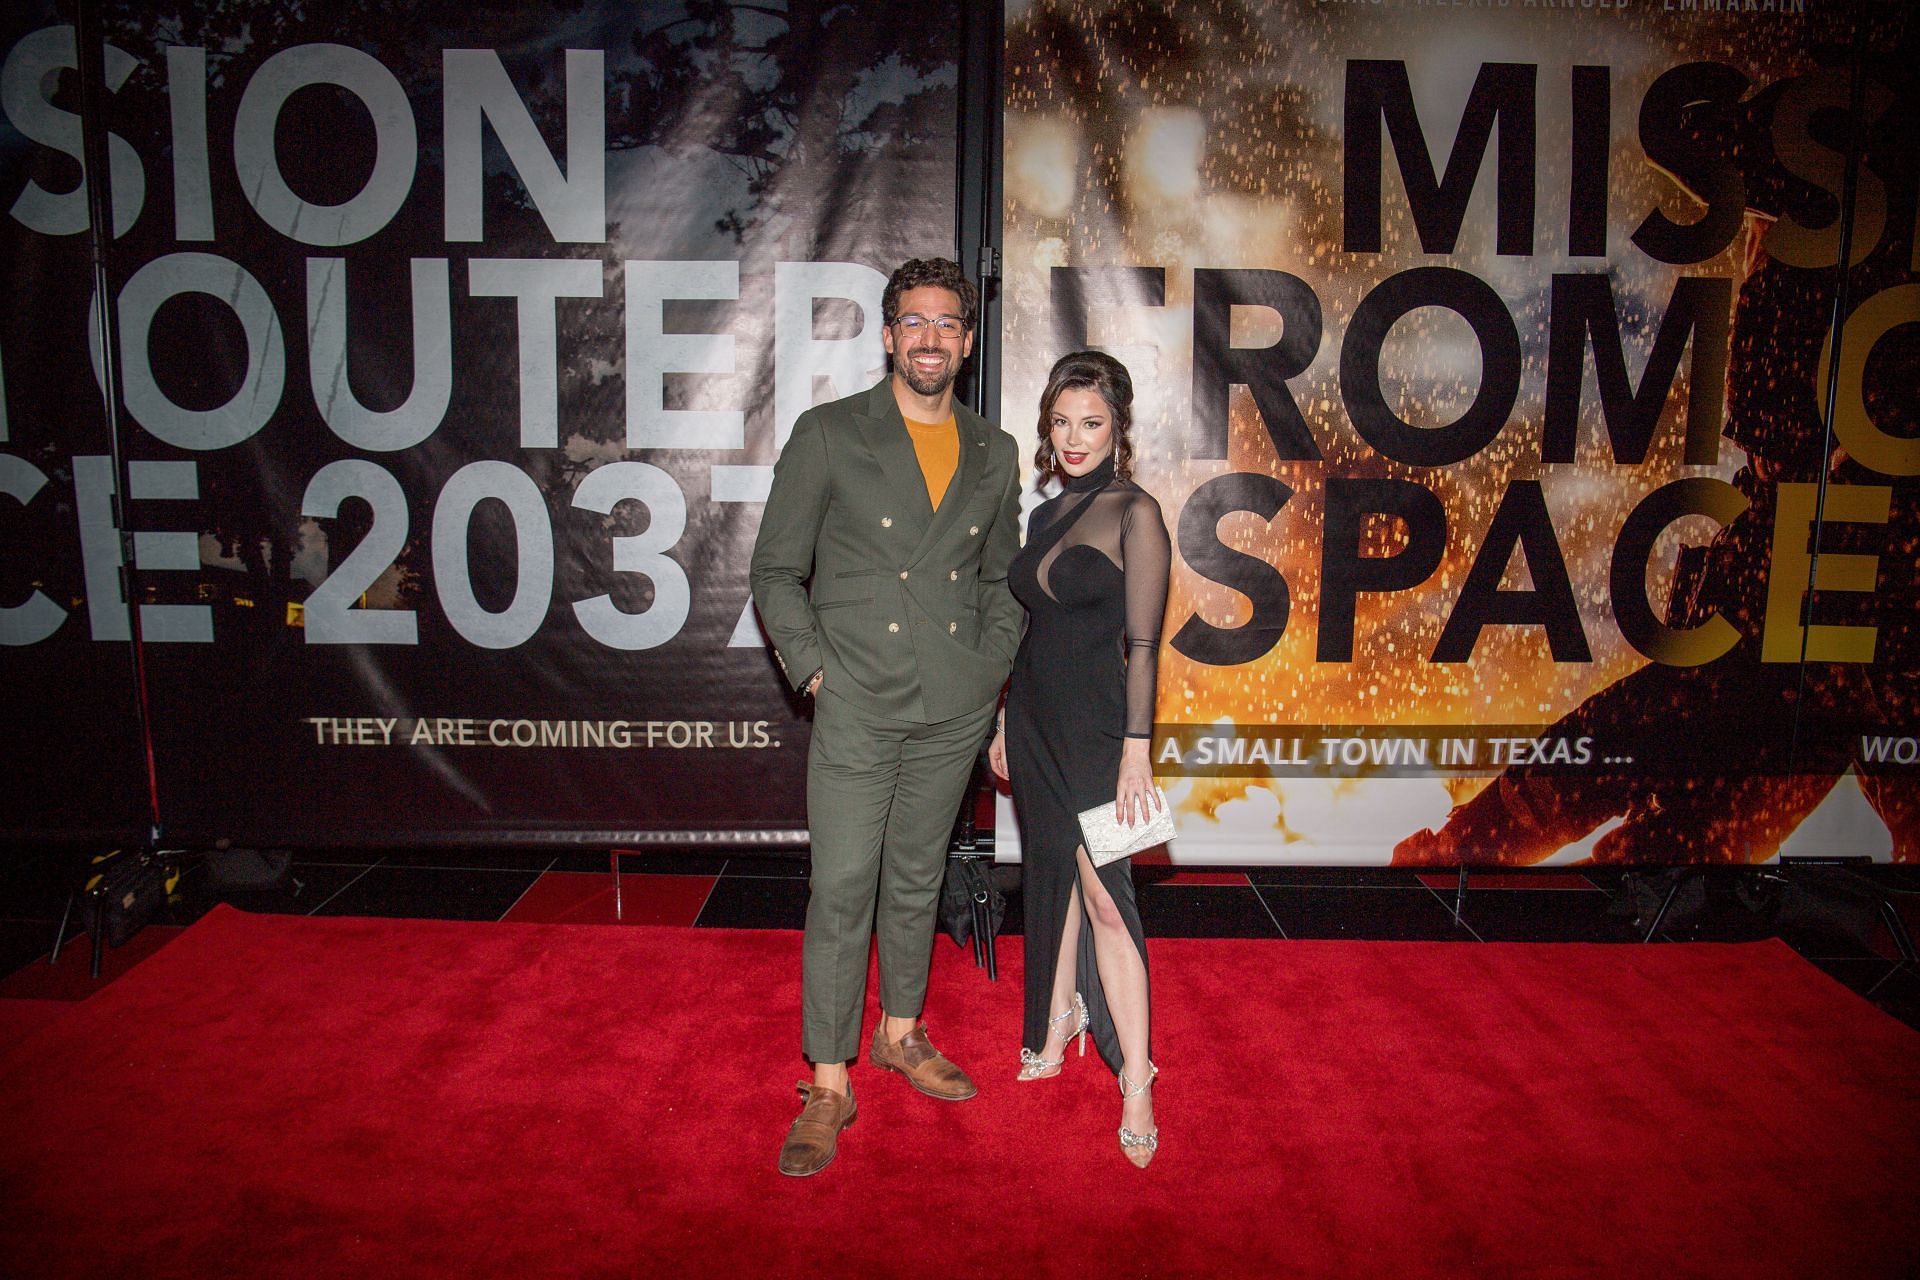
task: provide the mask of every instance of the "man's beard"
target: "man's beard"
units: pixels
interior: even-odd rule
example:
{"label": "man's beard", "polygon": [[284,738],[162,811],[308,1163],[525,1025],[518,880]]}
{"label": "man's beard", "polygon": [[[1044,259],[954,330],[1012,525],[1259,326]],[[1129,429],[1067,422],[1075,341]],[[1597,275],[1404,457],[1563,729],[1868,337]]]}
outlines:
{"label": "man's beard", "polygon": [[912,391],[919,395],[932,397],[940,395],[949,388],[957,376],[959,361],[949,355],[947,363],[942,372],[929,379],[922,376],[911,364],[912,357],[915,353],[911,351],[897,351],[894,356],[894,370]]}

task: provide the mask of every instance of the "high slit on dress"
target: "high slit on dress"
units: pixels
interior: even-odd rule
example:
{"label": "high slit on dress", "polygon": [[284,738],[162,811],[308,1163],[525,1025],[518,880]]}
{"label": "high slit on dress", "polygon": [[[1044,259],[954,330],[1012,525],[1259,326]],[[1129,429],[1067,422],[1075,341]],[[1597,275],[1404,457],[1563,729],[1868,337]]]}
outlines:
{"label": "high slit on dress", "polygon": [[[1005,750],[1021,831],[1026,949],[1023,1045],[1038,1053],[1047,1038],[1054,973],[1077,878],[1077,851],[1083,842],[1076,814],[1101,803],[1114,804],[1124,739],[1151,738],[1159,641],[1172,550],[1157,502],[1131,481],[1115,481],[1111,456],[1091,474],[1067,480],[1065,491],[1033,511],[1026,543],[1012,563],[1009,586],[1028,612],[1027,629],[1016,657],[1006,707]],[[1109,1069],[1119,1072],[1123,1056],[1098,975],[1091,920],[1082,901],[1076,967],[1077,985],[1089,1009],[1091,1035]],[[1146,952],[1129,859],[1120,859],[1096,870],[1145,966]]]}

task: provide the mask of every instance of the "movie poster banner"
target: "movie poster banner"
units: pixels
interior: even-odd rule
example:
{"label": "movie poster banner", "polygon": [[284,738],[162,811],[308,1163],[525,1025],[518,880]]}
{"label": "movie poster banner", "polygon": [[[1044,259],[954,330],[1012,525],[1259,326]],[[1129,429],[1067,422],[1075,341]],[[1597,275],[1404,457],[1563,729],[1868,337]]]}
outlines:
{"label": "movie poster banner", "polygon": [[1920,249],[1916,249],[1916,26],[1906,6],[1783,0],[1288,0],[1181,6],[1080,0],[1008,4],[1004,424],[1027,437],[1051,359],[1093,344],[1128,362],[1136,382],[1137,479],[1159,499],[1176,547],[1153,754],[1180,821],[1175,861],[1377,863],[1751,862],[1788,852],[1920,859],[1920,397]]}
{"label": "movie poster banner", "polygon": [[[567,839],[608,843],[670,832],[783,839],[802,829],[807,717],[774,668],[748,601],[747,563],[777,450],[801,410],[880,376],[879,303],[886,272],[906,257],[951,252],[960,24],[952,4],[879,11],[841,4],[287,3],[271,0],[102,4],[113,229],[106,263],[116,340],[95,320],[77,45],[69,8],[10,5],[0,67],[0,245],[13,304],[0,319],[0,621],[10,773],[0,827],[21,834],[145,824],[148,802],[122,563],[130,558],[164,838],[181,843]],[[124,466],[112,451],[100,381],[107,341],[117,356]]]}

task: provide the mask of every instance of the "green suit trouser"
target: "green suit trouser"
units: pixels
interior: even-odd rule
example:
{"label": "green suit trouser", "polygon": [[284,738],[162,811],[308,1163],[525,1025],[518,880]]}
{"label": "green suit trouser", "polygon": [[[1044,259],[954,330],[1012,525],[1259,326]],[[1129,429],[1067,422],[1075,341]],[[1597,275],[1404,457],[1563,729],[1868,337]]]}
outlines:
{"label": "green suit trouser", "polygon": [[927,725],[871,715],[821,686],[808,761],[808,812],[811,847],[810,892],[803,946],[803,1051],[814,1062],[842,1063],[857,1058],[865,1000],[870,937],[877,931],[881,1003],[885,1014],[917,1018],[923,1008],[938,901],[950,836],[972,767],[995,714],[993,701],[968,714]]}

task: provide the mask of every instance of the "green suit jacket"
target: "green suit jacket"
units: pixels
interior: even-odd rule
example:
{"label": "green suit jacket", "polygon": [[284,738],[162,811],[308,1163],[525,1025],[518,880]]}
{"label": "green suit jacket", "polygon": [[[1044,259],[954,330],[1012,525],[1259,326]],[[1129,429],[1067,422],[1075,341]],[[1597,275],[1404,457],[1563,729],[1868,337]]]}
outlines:
{"label": "green suit jacket", "polygon": [[923,474],[889,383],[802,413],[777,463],[752,558],[750,578],[753,597],[787,680],[798,690],[819,669],[835,694],[877,715],[927,724],[973,712],[994,699],[1009,673],[1020,633],[1021,610],[1007,587],[1008,567],[1018,547],[1018,468],[1014,440],[962,404],[953,405],[960,446],[956,471],[937,512],[931,507]]}

